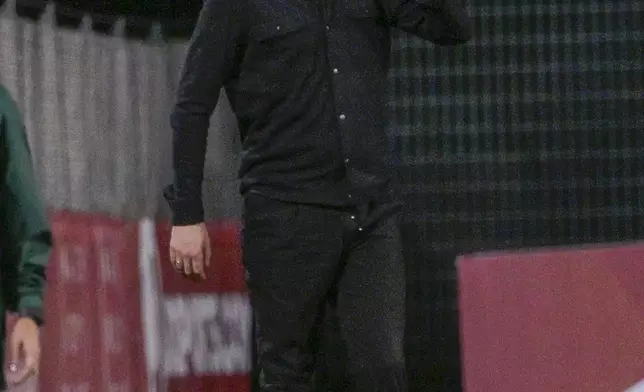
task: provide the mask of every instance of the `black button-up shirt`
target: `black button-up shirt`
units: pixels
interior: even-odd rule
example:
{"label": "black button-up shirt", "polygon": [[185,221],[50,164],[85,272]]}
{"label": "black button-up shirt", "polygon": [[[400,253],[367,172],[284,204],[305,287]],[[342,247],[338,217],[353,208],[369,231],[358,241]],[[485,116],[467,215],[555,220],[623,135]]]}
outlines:
{"label": "black button-up shirt", "polygon": [[206,141],[210,118],[218,101],[220,89],[224,87],[238,120],[243,150],[240,172],[242,193],[255,192],[281,200],[335,206],[363,203],[388,191],[391,176],[387,164],[390,147],[385,131],[385,100],[390,51],[390,27],[396,27],[441,45],[460,44],[470,38],[469,22],[461,0],[206,0],[191,41],[171,120],[173,130],[174,182],[165,192],[173,212],[173,223],[178,226],[203,222],[202,186]]}

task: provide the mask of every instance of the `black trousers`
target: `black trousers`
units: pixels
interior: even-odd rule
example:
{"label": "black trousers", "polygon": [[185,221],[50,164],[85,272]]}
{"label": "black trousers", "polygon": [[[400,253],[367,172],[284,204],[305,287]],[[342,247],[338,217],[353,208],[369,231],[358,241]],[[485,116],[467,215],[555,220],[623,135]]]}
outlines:
{"label": "black trousers", "polygon": [[312,383],[320,333],[326,306],[333,305],[338,322],[340,336],[346,349],[348,381],[336,392],[402,392],[407,390],[403,349],[405,310],[405,278],[400,237],[400,208],[394,203],[374,203],[353,208],[337,208],[282,202],[251,193],[245,198],[243,253],[248,285],[255,314],[258,365],[260,372],[260,391],[265,392],[281,391],[308,392],[313,390]]}

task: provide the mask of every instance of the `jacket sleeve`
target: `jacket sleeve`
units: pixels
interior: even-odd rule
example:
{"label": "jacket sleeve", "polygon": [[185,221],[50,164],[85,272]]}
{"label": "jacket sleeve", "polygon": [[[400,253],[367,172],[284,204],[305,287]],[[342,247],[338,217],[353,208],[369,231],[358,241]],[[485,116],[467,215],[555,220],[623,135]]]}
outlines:
{"label": "jacket sleeve", "polygon": [[5,266],[3,269],[11,268],[2,279],[14,279],[8,286],[17,288],[17,293],[8,293],[16,300],[8,301],[11,306],[23,316],[30,316],[42,322],[43,318],[42,302],[46,280],[46,270],[52,246],[52,237],[44,206],[37,187],[33,169],[30,151],[24,127],[15,104],[0,91],[0,153],[1,183],[0,217],[4,224],[4,237],[1,244]]}
{"label": "jacket sleeve", "polygon": [[176,101],[171,116],[171,124],[173,131],[173,160],[174,182],[165,189],[165,195],[173,214],[173,225],[187,225],[201,223],[204,219],[202,196],[202,187],[207,138],[210,120],[219,99],[220,91],[232,72],[239,58],[240,50],[239,40],[243,11],[238,0],[206,0],[199,16],[187,53],[178,89]]}
{"label": "jacket sleeve", "polygon": [[387,19],[392,26],[432,42],[439,45],[455,45],[464,43],[470,40],[472,34],[470,21],[466,9],[466,0],[379,0],[385,12]]}

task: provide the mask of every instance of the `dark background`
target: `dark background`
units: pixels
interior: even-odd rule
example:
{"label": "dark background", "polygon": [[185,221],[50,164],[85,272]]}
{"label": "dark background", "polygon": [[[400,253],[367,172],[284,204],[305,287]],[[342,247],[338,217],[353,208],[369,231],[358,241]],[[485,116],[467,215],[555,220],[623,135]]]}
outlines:
{"label": "dark background", "polygon": [[[59,24],[71,27],[79,26],[83,14],[91,14],[93,18],[92,24],[96,30],[108,32],[117,18],[126,16],[129,33],[132,37],[139,38],[148,34],[150,26],[155,22],[161,22],[166,38],[184,38],[189,37],[195,22],[203,0],[18,0],[18,13],[26,17],[37,18],[44,9],[47,3],[56,3],[56,16]],[[1,6],[6,0],[0,0]]]}
{"label": "dark background", "polygon": [[454,258],[460,254],[484,250],[633,240],[644,238],[644,1],[595,0],[546,1],[470,0],[474,22],[474,42],[462,48],[439,48],[401,34],[395,40],[391,78],[391,112],[390,133],[393,138],[406,199],[405,237],[410,285],[408,355],[413,391],[460,391],[458,328]]}
{"label": "dark background", "polygon": [[[637,0],[589,0],[551,1],[471,0],[475,37],[472,43],[460,48],[440,48],[400,33],[395,33],[391,76],[389,132],[393,141],[406,204],[404,232],[409,281],[408,360],[412,391],[461,391],[454,259],[460,254],[482,250],[631,240],[644,238],[644,2]],[[117,15],[128,15],[128,32],[133,38],[145,37],[152,22],[159,20],[166,38],[188,37],[202,1],[70,1],[58,1],[57,21],[73,29],[84,12],[95,14],[94,28],[108,32]],[[45,1],[23,1],[19,11],[26,17],[37,17]]]}

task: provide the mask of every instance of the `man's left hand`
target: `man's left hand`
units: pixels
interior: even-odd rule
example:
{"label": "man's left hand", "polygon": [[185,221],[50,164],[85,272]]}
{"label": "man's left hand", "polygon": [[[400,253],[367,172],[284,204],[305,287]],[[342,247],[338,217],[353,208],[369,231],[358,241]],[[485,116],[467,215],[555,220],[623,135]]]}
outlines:
{"label": "man's left hand", "polygon": [[39,371],[40,357],[41,349],[40,345],[39,328],[35,321],[27,317],[23,317],[18,320],[11,333],[9,341],[9,358],[10,362],[7,380],[11,385],[21,384],[32,375],[37,375]]}

